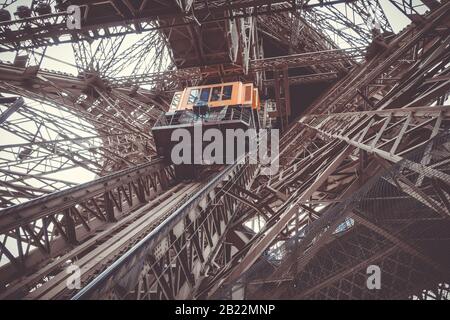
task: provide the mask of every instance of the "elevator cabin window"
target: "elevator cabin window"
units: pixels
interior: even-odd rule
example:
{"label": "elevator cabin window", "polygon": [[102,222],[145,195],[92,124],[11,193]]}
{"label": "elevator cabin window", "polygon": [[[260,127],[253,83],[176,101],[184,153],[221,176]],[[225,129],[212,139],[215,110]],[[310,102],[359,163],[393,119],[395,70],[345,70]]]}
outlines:
{"label": "elevator cabin window", "polygon": [[221,93],[222,87],[214,87],[212,91],[211,100],[212,101],[217,101],[221,100]]}
{"label": "elevator cabin window", "polygon": [[181,92],[178,92],[174,94],[170,107],[171,112],[172,111],[176,110],[179,104],[181,96]]}

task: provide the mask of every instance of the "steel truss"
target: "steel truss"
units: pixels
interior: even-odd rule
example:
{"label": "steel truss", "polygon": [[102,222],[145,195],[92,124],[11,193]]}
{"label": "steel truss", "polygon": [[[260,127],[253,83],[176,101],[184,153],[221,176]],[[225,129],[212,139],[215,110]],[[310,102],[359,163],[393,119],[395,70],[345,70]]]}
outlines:
{"label": "steel truss", "polygon": [[[294,11],[299,8],[296,2],[282,1],[239,1],[230,2],[218,1],[210,1],[207,5],[202,1],[194,1],[188,10],[179,7],[179,3],[175,1],[168,1],[164,5],[157,1],[143,1],[136,7],[125,1],[120,1],[120,5],[115,5],[111,2],[99,1],[73,1],[69,3],[81,6],[83,10],[82,28],[78,31],[68,29],[66,24],[67,14],[64,7],[54,13],[0,23],[0,39],[4,50],[14,50],[39,47],[77,41],[86,41],[97,39],[168,28],[197,24],[215,23],[225,19],[245,17],[249,15],[265,15],[285,11]],[[351,2],[355,0],[327,0],[320,3],[307,4],[303,6],[304,10],[342,3]],[[162,25],[152,23],[162,17],[167,20],[181,19],[177,24]],[[223,13],[236,10],[236,12],[225,18]],[[254,11],[250,13],[244,11],[251,7]],[[206,15],[206,19],[198,18]],[[210,13],[209,17],[204,13]]]}
{"label": "steel truss", "polygon": [[422,1],[400,0],[390,0],[390,2],[406,16],[413,21],[423,21],[422,15],[429,9],[437,9],[442,2],[442,1],[433,0],[429,1]]}
{"label": "steel truss", "polygon": [[[368,159],[367,154],[373,154],[393,164],[402,159],[402,154],[420,147],[439,133],[448,129],[448,120],[443,122],[440,113],[445,107],[429,118],[424,114],[420,115],[421,108],[417,108],[418,117],[423,119],[417,123],[410,121],[415,113],[414,108],[404,110],[409,116],[399,116],[397,125],[389,122],[396,117],[384,115],[381,123],[369,116],[369,120],[363,122],[365,126],[360,126],[358,121],[363,119],[367,114],[363,112],[353,113],[353,118],[343,126],[350,131],[338,126],[340,116],[345,118],[347,114],[308,116],[301,120],[302,125],[294,126],[285,136],[286,146],[281,150],[289,150],[288,154],[280,154],[280,159],[286,157],[287,168],[278,175],[279,180],[274,179],[266,183],[271,186],[270,191],[280,200],[277,212],[277,220],[263,229],[260,237],[256,236],[249,243],[248,253],[238,252],[235,263],[224,269],[211,281],[209,289],[205,293],[214,293],[224,282],[232,284],[271,246],[284,238],[279,236],[283,230],[287,232],[310,223],[311,215],[302,215],[305,211],[312,213],[312,217],[319,217],[320,213],[311,208],[306,209],[300,206],[309,202],[327,204],[345,198],[362,181],[354,174],[358,172],[363,178]],[[414,81],[418,78],[410,78],[415,71],[424,75],[429,70],[446,70],[438,66],[443,62],[446,63],[446,54],[439,55],[448,49],[445,40],[441,47],[437,45],[428,51],[422,51],[423,57],[411,68],[402,69],[394,64],[401,54],[405,55],[414,45],[402,47],[383,58],[386,64],[380,66],[378,58],[355,71],[349,77],[351,84],[344,80],[339,83],[311,109],[315,111],[333,111],[358,108],[367,103],[366,108],[376,108],[378,103],[380,111],[373,111],[377,116],[381,116],[387,100],[391,106],[412,107],[419,97],[430,103],[442,101],[441,97],[448,91],[448,86],[442,91],[427,88],[415,91],[417,96],[410,96],[407,102],[402,94],[403,82]],[[405,72],[409,77],[400,77],[398,85],[386,90],[387,82],[382,83],[371,91],[371,97],[377,97],[377,100],[363,99],[359,91],[362,84],[369,84],[369,77],[372,81],[393,66],[398,73]],[[414,33],[416,44],[423,35],[446,15],[449,9],[447,4],[435,13],[417,34],[412,28],[398,37],[403,40]],[[410,169],[416,171],[424,167],[425,161],[418,164],[412,164]],[[415,83],[417,90],[427,79],[423,77]],[[290,149],[301,136],[302,142],[297,143],[298,148]],[[287,188],[295,179],[299,179],[300,183]],[[370,131],[376,122],[379,132]],[[430,176],[437,174],[433,168],[429,168]],[[350,129],[352,125],[357,125],[359,130],[355,129],[354,133]],[[324,126],[329,125],[326,130],[318,119],[323,120]],[[426,133],[419,130],[427,125]],[[446,38],[447,34],[443,32],[441,40]],[[430,44],[435,43],[433,39],[428,39]],[[430,72],[432,79],[437,73]],[[440,212],[446,212],[445,205]],[[376,172],[374,167],[370,167],[372,172]],[[418,70],[417,65],[425,67]],[[343,99],[345,103],[337,104]],[[363,143],[370,140],[369,145]],[[446,175],[440,171],[441,177]],[[348,172],[350,167],[353,173]],[[388,150],[383,149],[388,145]],[[385,134],[389,135],[382,139]],[[333,189],[339,187],[338,191]]]}
{"label": "steel truss", "polygon": [[155,299],[192,298],[211,269],[215,269],[217,265],[226,263],[236,249],[229,242],[231,241],[240,247],[236,242],[244,245],[252,230],[233,225],[239,220],[238,208],[244,206],[239,193],[250,185],[254,179],[256,166],[244,163],[231,166],[224,170],[209,183],[178,208],[171,217],[162,223],[157,229],[146,236],[141,242],[125,255],[121,257],[117,263],[106,270],[90,284],[77,294],[76,298],[112,298]]}
{"label": "steel truss", "polygon": [[18,107],[13,103],[2,103],[0,108],[2,113],[2,132],[14,137],[15,143],[1,142],[1,177],[2,185],[1,204],[5,207],[73,185],[70,181],[53,178],[52,174],[66,170],[80,168],[99,176],[151,160],[156,156],[150,131],[162,111],[167,108],[168,103],[161,94],[158,98],[142,89],[108,89],[95,74],[85,74],[83,78],[43,71],[30,75],[25,69],[3,64],[0,88],[4,92],[33,99]]}
{"label": "steel truss", "polygon": [[[0,67],[3,73],[0,79],[5,80],[9,79],[8,83],[16,83],[21,85],[26,81],[32,81],[38,85],[42,85],[42,77],[52,81],[60,87],[66,88],[79,94],[79,90],[84,91],[90,90],[90,83],[96,81],[103,87],[118,89],[123,91],[131,86],[149,85],[153,87],[153,92],[171,92],[190,84],[199,83],[204,79],[221,77],[225,79],[234,77],[243,71],[241,67],[231,65],[227,66],[220,65],[216,66],[188,68],[161,72],[145,73],[141,75],[127,76],[103,77],[96,72],[84,73],[80,76],[59,73],[49,70],[39,70],[31,74],[27,73],[27,69],[15,67],[4,62]],[[280,71],[311,66],[330,71],[289,77],[290,84],[310,83],[336,80],[341,73],[347,73],[349,69],[357,63],[355,59],[362,59],[364,52],[361,47],[353,49],[336,49],[324,51],[303,53],[282,57],[250,60],[248,73],[256,78],[262,72]],[[273,86],[273,79],[268,79],[263,81],[263,86]],[[50,90],[54,90],[53,85]]]}
{"label": "steel truss", "polygon": [[[328,70],[335,70],[333,74],[336,79],[337,72],[341,71],[347,72],[350,67],[355,65],[355,60],[363,57],[365,51],[361,48],[353,49],[340,49],[303,53],[280,57],[250,60],[248,72],[251,73],[315,66],[327,67]],[[228,66],[219,65],[217,66],[186,68],[176,70],[157,73],[144,74],[141,76],[127,76],[111,78],[106,80],[114,87],[124,87],[132,85],[153,85],[172,89],[190,81],[200,81],[204,79],[218,77],[231,77],[236,75],[242,73],[242,68],[230,65]],[[302,75],[305,82],[307,82],[308,78],[317,79],[321,74]],[[333,65],[338,62],[342,62],[344,66],[336,67]],[[291,81],[296,82],[293,76]]]}
{"label": "steel truss", "polygon": [[[60,272],[64,274],[67,261],[75,263],[91,259],[92,255],[85,256],[92,251],[96,252],[98,258],[98,245],[107,242],[108,246],[112,233],[121,231],[128,226],[127,232],[131,228],[129,224],[143,223],[142,215],[172,194],[161,195],[174,185],[175,179],[173,168],[165,166],[160,159],[151,162],[130,168],[75,187],[8,208],[2,211],[0,253],[2,260],[6,258],[11,263],[1,266],[2,297],[22,297],[28,294],[28,290],[44,284]],[[106,261],[114,256],[104,255]],[[17,278],[14,283],[8,281],[12,278]],[[19,210],[20,218],[16,215]],[[54,260],[55,256],[61,259]],[[6,283],[11,284],[6,288]]]}
{"label": "steel truss", "polygon": [[[202,23],[214,28],[231,18],[222,1],[214,1],[214,7],[204,8],[204,1],[172,1],[159,6],[160,13],[178,13],[153,21],[132,5],[111,9],[111,2],[102,2],[110,24],[100,29],[95,23],[69,36],[64,28],[56,31],[42,23],[48,18],[64,25],[63,13],[0,25],[0,38],[5,49],[31,48],[66,42],[74,43],[80,75],[76,77],[19,65],[2,65],[0,88],[9,96],[0,100],[2,128],[26,141],[12,145],[2,145],[1,189],[2,211],[0,217],[1,298],[103,298],[168,299],[224,297],[229,298],[369,298],[448,297],[448,261],[432,246],[448,246],[449,182],[448,150],[449,106],[444,106],[449,90],[449,3],[425,2],[432,10],[394,37],[385,38],[386,47],[360,65],[354,62],[370,30],[369,16],[380,22],[384,31],[392,30],[378,1],[371,3],[372,13],[363,10],[363,1],[339,1],[365,21],[352,21],[350,14],[309,3],[310,9],[293,7],[291,2],[255,8],[257,36],[250,36],[253,1],[233,1],[235,18],[243,19],[245,34],[239,34],[239,50],[249,58],[248,69],[263,83],[272,84],[265,71],[287,72],[288,68],[305,68],[308,72],[296,77],[298,82],[343,77],[312,105],[303,117],[287,128],[280,143],[279,172],[271,177],[262,175],[259,167],[243,162],[225,168],[207,183],[178,183],[172,169],[156,160],[150,129],[167,102],[162,92],[144,90],[135,86],[148,82],[161,90],[174,89],[185,81],[208,81],[212,76],[247,72],[246,62],[236,69],[223,64],[218,68],[201,64],[202,50],[208,49],[206,43],[195,43],[196,32],[185,36],[202,67],[164,72],[163,51],[170,47],[175,68],[182,64],[182,50],[177,50],[167,35]],[[138,43],[149,38],[166,45],[155,52],[156,62],[146,60],[142,75],[122,76],[128,53],[137,66],[143,59]],[[379,294],[367,293],[361,282],[367,264],[377,263],[388,271],[389,285]],[[78,186],[50,177],[50,173],[73,167],[83,167],[101,178]],[[83,268],[81,292],[68,290],[65,267],[72,262]],[[123,35],[158,29],[161,33],[147,34],[122,53],[114,49]],[[273,41],[292,56],[265,59],[262,42]],[[313,23],[337,18],[345,29],[328,25],[325,32],[316,31]],[[60,116],[42,110],[42,102],[75,117]],[[343,38],[352,48],[339,50],[333,41],[334,36]],[[216,10],[217,19],[200,21],[204,10]],[[25,30],[26,25],[37,28],[33,38]],[[34,101],[11,100],[10,95],[24,97]],[[90,46],[81,42],[94,39],[101,41]],[[34,180],[42,182],[42,188],[33,190]],[[259,49],[246,52],[253,40]],[[6,38],[5,27],[15,29]],[[382,185],[372,193],[370,187]],[[356,202],[367,207],[350,206]],[[402,267],[412,271],[401,273]]]}

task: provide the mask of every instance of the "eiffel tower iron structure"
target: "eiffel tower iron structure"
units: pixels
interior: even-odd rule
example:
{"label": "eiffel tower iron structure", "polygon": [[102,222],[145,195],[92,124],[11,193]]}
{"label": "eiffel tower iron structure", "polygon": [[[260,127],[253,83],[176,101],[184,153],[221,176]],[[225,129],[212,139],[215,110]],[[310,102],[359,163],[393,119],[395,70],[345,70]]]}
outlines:
{"label": "eiffel tower iron structure", "polygon": [[[248,0],[42,0],[4,0],[0,2],[0,299],[131,299],[142,300],[189,299],[426,299],[449,300],[450,292],[450,0],[304,0],[282,1]],[[262,106],[257,120],[261,128],[280,129],[278,172],[264,175],[262,165],[249,162],[250,155],[191,180],[182,179],[174,165],[159,156],[151,129],[168,109],[174,93],[188,87],[234,81],[251,82],[259,89]],[[377,265],[382,273],[382,288],[371,291],[367,285],[367,267]],[[67,286],[71,264],[80,269],[80,288]],[[80,28],[70,27],[74,8],[80,10]]]}

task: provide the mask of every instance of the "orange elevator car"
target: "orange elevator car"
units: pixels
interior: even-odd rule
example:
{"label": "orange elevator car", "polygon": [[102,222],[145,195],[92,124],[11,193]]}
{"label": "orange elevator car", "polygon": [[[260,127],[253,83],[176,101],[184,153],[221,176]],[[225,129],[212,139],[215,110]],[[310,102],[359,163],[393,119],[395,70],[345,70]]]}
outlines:
{"label": "orange elevator car", "polygon": [[[185,129],[194,136],[194,127],[200,125],[203,131],[212,128],[218,129],[225,134],[226,129],[245,129],[258,127],[257,112],[260,107],[260,103],[258,91],[252,83],[233,82],[189,87],[174,94],[169,111],[162,115],[152,129],[154,139],[158,154],[170,161],[171,151],[174,145],[178,141],[172,141],[172,133],[177,129]],[[196,143],[202,143],[202,141],[192,139],[191,143],[193,150]]]}

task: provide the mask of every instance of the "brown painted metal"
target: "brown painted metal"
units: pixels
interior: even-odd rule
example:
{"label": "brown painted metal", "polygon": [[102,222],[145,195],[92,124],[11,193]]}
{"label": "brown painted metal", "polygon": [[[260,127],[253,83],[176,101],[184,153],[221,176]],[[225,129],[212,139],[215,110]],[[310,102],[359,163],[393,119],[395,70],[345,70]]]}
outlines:
{"label": "brown painted metal", "polygon": [[[169,299],[236,297],[233,288],[239,287],[243,298],[332,299],[365,299],[448,298],[449,262],[444,253],[448,246],[449,185],[448,154],[449,106],[443,105],[449,94],[449,2],[423,1],[423,6],[432,11],[425,13],[403,1],[390,1],[414,22],[395,36],[379,1],[327,1],[322,9],[305,1],[307,7],[292,7],[292,2],[277,1],[271,8],[266,1],[231,1],[231,9],[221,0],[207,10],[203,1],[147,1],[139,8],[126,1],[91,2],[86,27],[69,38],[59,38],[66,30],[43,25],[45,18],[62,25],[62,13],[35,19],[34,43],[24,27],[27,21],[0,24],[1,47],[10,50],[42,47],[43,53],[29,51],[26,63],[18,55],[14,65],[1,64],[0,91],[30,99],[20,106],[9,101],[1,102],[2,129],[26,141],[12,145],[2,145],[1,179],[0,244],[0,274],[1,298],[62,299],[72,298]],[[150,130],[160,113],[166,110],[170,92],[184,86],[233,78],[254,81],[269,95],[271,89],[282,107],[283,136],[280,142],[279,173],[265,177],[258,166],[239,162],[211,175],[209,182],[181,183],[174,174],[173,168],[157,160]],[[72,42],[80,76],[57,73],[38,68],[46,45]],[[333,81],[297,120],[289,122],[300,101],[291,97],[298,85],[322,80]],[[376,16],[386,40],[386,50],[377,53],[364,62],[360,60],[371,35],[369,19]],[[81,186],[53,177],[52,173],[71,168],[83,168],[101,177]],[[379,293],[365,288],[366,266],[379,264],[386,276],[385,287]],[[66,285],[65,263],[69,260],[82,266],[82,291],[70,291]],[[117,48],[127,33],[152,31],[120,54]],[[151,48],[156,49],[155,61],[147,61],[142,69],[135,67],[131,76],[121,75],[129,63],[139,63]],[[227,36],[232,18],[239,21],[238,44]],[[37,102],[48,104],[80,120],[42,110]],[[351,49],[340,49],[328,35],[341,38]],[[88,36],[100,42],[99,51],[85,41]],[[20,28],[5,36],[6,26]],[[374,186],[382,186],[372,195],[366,191]],[[136,87],[151,83],[152,90]],[[35,188],[33,181],[39,180],[43,188]],[[178,69],[164,70],[170,62]],[[229,55],[237,48],[236,62]],[[101,9],[106,15],[94,17]]]}

